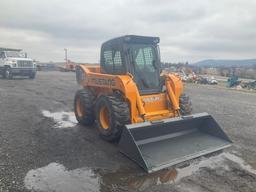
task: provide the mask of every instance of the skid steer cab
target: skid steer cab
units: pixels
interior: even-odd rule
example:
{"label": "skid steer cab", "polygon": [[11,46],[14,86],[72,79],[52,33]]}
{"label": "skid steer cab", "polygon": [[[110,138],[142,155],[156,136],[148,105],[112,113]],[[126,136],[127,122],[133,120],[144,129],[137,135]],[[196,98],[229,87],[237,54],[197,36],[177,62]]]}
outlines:
{"label": "skid steer cab", "polygon": [[121,152],[134,161],[148,172],[156,171],[187,160],[223,149],[231,145],[231,141],[212,117],[206,113],[190,115],[192,109],[191,102],[188,96],[183,93],[183,85],[181,79],[174,74],[167,74],[161,75],[160,58],[158,43],[161,40],[157,37],[152,37],[129,35],[124,36],[112,39],[102,44],[101,50],[100,67],[88,67],[82,64],[77,67],[76,72],[77,81],[83,88],[77,91],[75,96],[74,103],[75,114],[78,121],[81,125],[89,126],[95,123],[102,138],[108,141],[118,141]]}

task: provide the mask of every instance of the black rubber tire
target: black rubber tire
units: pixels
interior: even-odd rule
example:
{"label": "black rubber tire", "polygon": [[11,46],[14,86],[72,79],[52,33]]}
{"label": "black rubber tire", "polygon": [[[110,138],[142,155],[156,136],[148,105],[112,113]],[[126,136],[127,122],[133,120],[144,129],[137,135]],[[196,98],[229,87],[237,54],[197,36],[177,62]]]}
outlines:
{"label": "black rubber tire", "polygon": [[[119,140],[123,129],[125,124],[130,124],[130,111],[129,104],[119,95],[112,95],[108,96],[102,96],[97,100],[95,109],[96,123],[97,126],[101,137],[105,140],[113,142]],[[104,129],[101,124],[100,121],[100,109],[105,106],[107,108],[109,121],[109,127],[108,129]]]}
{"label": "black rubber tire", "polygon": [[192,103],[189,97],[190,96],[185,95],[187,94],[182,94],[180,97],[179,101],[180,103],[180,111],[181,115],[187,115],[191,114],[192,110]]}
{"label": "black rubber tire", "polygon": [[35,79],[36,73],[31,73],[29,76],[30,79]]}
{"label": "black rubber tire", "polygon": [[[11,68],[9,67],[5,67],[3,73],[3,78],[6,79],[12,79],[13,77],[11,70]],[[9,73],[8,75],[6,74]]]}
{"label": "black rubber tire", "polygon": [[[80,124],[88,126],[93,124],[95,120],[94,111],[93,106],[94,108],[95,97],[93,93],[88,89],[81,89],[76,92],[74,100],[74,109],[75,115],[77,120]],[[77,110],[77,103],[79,98],[80,100],[80,102],[82,111],[82,115],[80,116]]]}

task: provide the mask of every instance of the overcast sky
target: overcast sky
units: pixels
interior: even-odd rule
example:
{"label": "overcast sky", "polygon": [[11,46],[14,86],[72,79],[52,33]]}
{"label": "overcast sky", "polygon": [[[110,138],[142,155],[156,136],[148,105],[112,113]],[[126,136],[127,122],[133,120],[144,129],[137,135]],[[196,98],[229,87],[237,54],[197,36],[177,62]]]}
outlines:
{"label": "overcast sky", "polygon": [[160,45],[162,61],[170,62],[185,61],[193,62],[205,59],[233,59],[256,58],[256,0],[144,0],[75,0],[71,1],[59,0],[0,0],[0,47],[21,48],[27,52],[31,57],[41,61],[63,61],[64,57],[64,48],[68,48],[70,59],[79,62],[98,62],[101,43],[111,38],[127,34],[147,35],[160,37]]}

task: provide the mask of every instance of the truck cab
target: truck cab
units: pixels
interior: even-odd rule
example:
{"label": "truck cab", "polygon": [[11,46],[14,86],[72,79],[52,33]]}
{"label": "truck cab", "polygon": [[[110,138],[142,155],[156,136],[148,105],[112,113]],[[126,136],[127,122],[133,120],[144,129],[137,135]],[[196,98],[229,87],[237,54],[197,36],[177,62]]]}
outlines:
{"label": "truck cab", "polygon": [[14,75],[15,76],[27,76],[31,79],[34,79],[36,75],[36,65],[31,58],[27,58],[26,54],[25,54],[21,52],[23,50],[19,49],[14,49],[4,48],[0,48],[0,73],[4,79],[12,79]]}

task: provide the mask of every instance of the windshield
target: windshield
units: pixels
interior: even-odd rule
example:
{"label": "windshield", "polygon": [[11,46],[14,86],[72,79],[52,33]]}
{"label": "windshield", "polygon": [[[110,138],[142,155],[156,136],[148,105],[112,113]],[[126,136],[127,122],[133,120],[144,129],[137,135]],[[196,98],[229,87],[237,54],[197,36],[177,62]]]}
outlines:
{"label": "windshield", "polygon": [[133,45],[132,50],[133,63],[134,65],[135,79],[138,85],[140,90],[151,89],[158,89],[159,87],[159,70],[157,64],[158,60],[157,55],[157,51],[155,47],[151,45],[145,44],[135,44],[137,45]]}
{"label": "windshield", "polygon": [[6,56],[9,57],[24,57],[24,56],[21,52],[15,51],[6,51]]}

